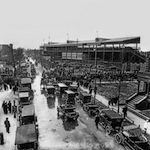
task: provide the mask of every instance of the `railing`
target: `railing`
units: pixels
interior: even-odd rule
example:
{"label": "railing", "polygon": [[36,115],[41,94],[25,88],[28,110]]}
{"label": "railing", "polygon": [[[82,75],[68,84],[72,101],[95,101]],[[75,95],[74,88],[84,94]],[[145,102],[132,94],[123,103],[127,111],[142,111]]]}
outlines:
{"label": "railing", "polygon": [[140,113],[142,112],[139,110],[135,110],[129,107],[128,106],[128,110],[141,118],[145,120],[149,120],[150,118]]}
{"label": "railing", "polygon": [[138,94],[139,93],[136,93],[134,94],[125,101],[128,103],[135,98]]}
{"label": "railing", "polygon": [[147,99],[147,96],[143,97],[142,99],[135,103],[135,105],[136,105],[140,104],[143,100]]}
{"label": "railing", "polygon": [[138,76],[140,77],[143,76],[141,77],[145,76],[149,76],[150,78],[150,72],[138,72]]}

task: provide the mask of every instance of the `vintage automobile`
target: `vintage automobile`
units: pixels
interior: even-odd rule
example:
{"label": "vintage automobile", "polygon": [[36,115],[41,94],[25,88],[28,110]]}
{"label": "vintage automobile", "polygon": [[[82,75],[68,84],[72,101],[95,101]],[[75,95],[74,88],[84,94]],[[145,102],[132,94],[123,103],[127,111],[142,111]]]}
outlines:
{"label": "vintage automobile", "polygon": [[68,88],[68,86],[63,83],[58,83],[58,90],[59,94],[64,94],[65,90],[69,89]]}
{"label": "vintage automobile", "polygon": [[21,81],[20,82],[23,87],[29,87],[29,89],[31,89],[31,85],[32,81],[31,78],[27,77],[25,78],[21,78]]}
{"label": "vintage automobile", "polygon": [[125,129],[121,130],[120,132],[115,135],[115,141],[119,144],[121,144],[128,147],[129,149],[134,150],[150,150],[150,145],[147,139],[143,134],[144,133],[142,133],[140,128],[134,125],[130,125],[132,126],[129,126]]}
{"label": "vintage automobile", "polygon": [[76,84],[72,84],[69,86],[69,90],[70,90],[74,92],[77,97],[78,93],[78,85]]}
{"label": "vintage automobile", "polygon": [[29,92],[29,97],[34,98],[34,94],[33,90],[29,89],[29,87],[25,87],[21,86],[20,88],[19,86],[19,93],[22,93]]}
{"label": "vintage automobile", "polygon": [[63,80],[63,83],[67,85],[67,86],[71,86],[69,85],[72,84],[72,81],[70,80]]}
{"label": "vintage automobile", "polygon": [[75,107],[71,105],[61,105],[57,107],[57,113],[59,118],[60,112],[61,114],[64,118],[65,122],[66,121],[70,119],[77,120],[79,116],[79,113],[75,111]]}
{"label": "vintage automobile", "polygon": [[122,115],[116,112],[115,110],[111,109],[104,109],[100,110],[100,116],[99,114],[100,119],[100,123],[105,129],[107,134],[111,134],[113,132],[119,132],[122,127],[122,123],[124,119]]}
{"label": "vintage automobile", "polygon": [[16,132],[15,142],[16,148],[18,150],[38,150],[38,130],[35,124],[26,124],[28,125],[24,125],[17,127]]}
{"label": "vintage automobile", "polygon": [[30,100],[29,96],[29,92],[20,92],[19,95],[19,103],[21,106],[28,105],[32,103]]}
{"label": "vintage automobile", "polygon": [[27,87],[19,87],[19,92],[29,92],[29,88]]}
{"label": "vintage automobile", "polygon": [[64,96],[65,100],[65,104],[70,105],[75,105],[75,93],[73,91],[69,90],[65,90]]}
{"label": "vintage automobile", "polygon": [[29,105],[27,105],[23,106],[23,107],[21,111],[20,118],[19,116],[20,120],[19,118],[20,124],[21,125],[29,124],[33,124],[33,123],[37,125],[37,117],[35,115],[35,109],[33,104]]}
{"label": "vintage automobile", "polygon": [[91,99],[92,95],[84,91],[82,91],[79,93],[79,97],[81,105],[83,106],[83,104],[90,103],[91,103]]}
{"label": "vintage automobile", "polygon": [[48,95],[54,95],[55,93],[55,87],[52,85],[48,85],[47,87],[46,85]]}
{"label": "vintage automobile", "polygon": [[87,112],[90,117],[93,116],[97,115],[96,114],[99,110],[98,111],[99,107],[97,104],[90,103],[86,103],[84,104],[83,105],[83,110]]}

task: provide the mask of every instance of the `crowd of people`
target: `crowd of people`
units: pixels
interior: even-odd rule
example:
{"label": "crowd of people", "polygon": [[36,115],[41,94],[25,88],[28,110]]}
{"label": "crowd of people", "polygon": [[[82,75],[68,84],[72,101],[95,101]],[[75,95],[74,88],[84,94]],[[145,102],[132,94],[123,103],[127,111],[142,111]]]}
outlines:
{"label": "crowd of people", "polygon": [[4,114],[12,113],[12,105],[10,101],[8,103],[5,101],[3,101],[2,106]]}
{"label": "crowd of people", "polygon": [[[89,92],[89,94],[92,94],[93,91],[95,95],[96,94],[97,94],[98,87],[94,85],[96,84],[94,83],[95,79],[95,76],[100,82],[105,81],[103,82],[108,81],[110,82],[115,81],[119,79],[121,79],[125,81],[136,79],[136,75],[137,75],[135,72],[131,73],[126,72],[122,73],[118,71],[110,71],[112,70],[106,71],[98,71],[96,75],[95,72],[89,72],[89,70],[85,68],[78,68],[78,72],[76,69],[75,71],[75,68],[67,66],[65,63],[65,65],[61,64],[58,63],[53,69],[45,69],[43,73],[43,79],[46,79],[55,78],[55,80],[59,82],[60,81],[68,79],[69,80],[76,81],[78,85],[88,88]],[[114,104],[116,105],[118,100],[118,96],[111,100],[113,101],[108,101],[108,108],[110,104]],[[125,106],[122,111],[124,118],[126,118],[127,114],[127,110],[128,110],[127,106]],[[96,114],[95,119],[95,124],[98,129],[98,127],[99,119],[98,114]],[[44,81],[48,82],[45,80],[43,80],[44,83]]]}

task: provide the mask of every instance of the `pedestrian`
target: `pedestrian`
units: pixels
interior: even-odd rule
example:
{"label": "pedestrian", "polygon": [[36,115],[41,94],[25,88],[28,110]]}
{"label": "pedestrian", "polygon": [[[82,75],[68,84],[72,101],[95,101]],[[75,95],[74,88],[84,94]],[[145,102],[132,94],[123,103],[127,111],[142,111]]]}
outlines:
{"label": "pedestrian", "polygon": [[15,84],[13,88],[14,94],[14,96],[17,90],[17,85]]}
{"label": "pedestrian", "polygon": [[109,108],[111,101],[110,103],[110,99],[108,99],[108,106]]}
{"label": "pedestrian", "polygon": [[146,120],[144,124],[144,129],[145,135],[147,132],[148,124],[150,121],[150,120]]}
{"label": "pedestrian", "polygon": [[13,100],[14,105],[13,103],[14,106],[15,104],[15,100]]}
{"label": "pedestrian", "polygon": [[89,91],[89,94],[92,94],[92,87]]}
{"label": "pedestrian", "polygon": [[4,114],[5,112],[5,101],[3,101],[2,106]]}
{"label": "pedestrian", "polygon": [[77,85],[79,89],[79,85],[80,85],[78,81],[77,84]]}
{"label": "pedestrian", "polygon": [[90,83],[89,88],[89,94],[92,94],[92,87]]}
{"label": "pedestrian", "polygon": [[94,89],[94,94],[98,93],[97,92],[97,86],[95,86]]}
{"label": "pedestrian", "polygon": [[89,90],[92,88],[91,83],[89,86]]}
{"label": "pedestrian", "polygon": [[9,101],[7,105],[8,105],[8,109],[11,114],[11,111],[12,105],[10,101]]}
{"label": "pedestrian", "polygon": [[13,108],[14,118],[16,118],[17,108],[18,107],[14,104]]}
{"label": "pedestrian", "polygon": [[127,115],[127,104],[123,109],[122,111],[124,116],[124,119]]}
{"label": "pedestrian", "polygon": [[4,107],[4,113],[7,114],[8,113],[7,102],[5,102]]}
{"label": "pedestrian", "polygon": [[98,112],[95,117],[95,124],[97,129],[98,129],[98,125],[100,120]]}
{"label": "pedestrian", "polygon": [[12,86],[10,82],[9,86],[11,90],[12,88]]}
{"label": "pedestrian", "polygon": [[4,89],[5,91],[9,89],[8,88],[6,83],[4,83]]}
{"label": "pedestrian", "polygon": [[10,123],[7,117],[6,120],[5,119],[4,124],[6,128],[6,132],[9,133],[10,131],[9,132],[10,125]]}

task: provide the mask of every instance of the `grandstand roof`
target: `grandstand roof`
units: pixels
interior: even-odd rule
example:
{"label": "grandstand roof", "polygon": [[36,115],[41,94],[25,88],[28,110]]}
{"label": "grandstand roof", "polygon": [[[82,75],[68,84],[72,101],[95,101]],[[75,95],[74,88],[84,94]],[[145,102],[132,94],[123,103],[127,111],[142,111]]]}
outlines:
{"label": "grandstand roof", "polygon": [[67,43],[62,43],[46,44],[45,44],[40,47],[55,47],[70,46],[80,46],[87,45],[91,45],[100,44],[98,45],[105,44],[129,44],[136,43],[140,43],[140,37],[125,37],[123,38],[115,38],[111,39],[101,38],[97,38],[94,40],[78,41],[74,41],[68,42],[67,40]]}
{"label": "grandstand roof", "polygon": [[140,37],[125,37],[123,38],[116,38],[103,41],[102,43],[107,44],[129,44],[136,43],[140,43]]}

